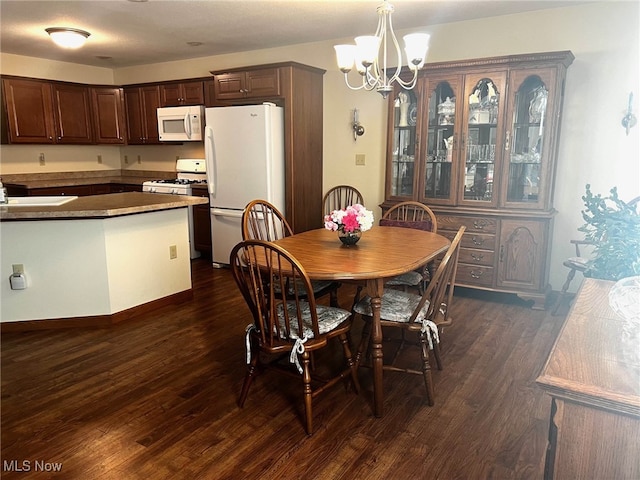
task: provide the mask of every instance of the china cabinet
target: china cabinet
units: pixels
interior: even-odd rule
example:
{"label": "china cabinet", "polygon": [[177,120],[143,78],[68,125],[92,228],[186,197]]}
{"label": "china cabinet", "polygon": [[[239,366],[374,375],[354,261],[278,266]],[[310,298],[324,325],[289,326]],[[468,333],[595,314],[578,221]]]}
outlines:
{"label": "china cabinet", "polygon": [[399,201],[416,200],[429,205],[438,217],[438,230],[452,238],[461,225],[467,226],[460,255],[457,283],[464,286],[515,293],[533,302],[534,308],[543,308],[547,291],[549,244],[554,213],[552,198],[565,74],[574,57],[569,51],[547,53],[516,55],[430,64],[421,75],[415,89],[407,91],[397,86],[389,102],[386,189],[383,211]]}

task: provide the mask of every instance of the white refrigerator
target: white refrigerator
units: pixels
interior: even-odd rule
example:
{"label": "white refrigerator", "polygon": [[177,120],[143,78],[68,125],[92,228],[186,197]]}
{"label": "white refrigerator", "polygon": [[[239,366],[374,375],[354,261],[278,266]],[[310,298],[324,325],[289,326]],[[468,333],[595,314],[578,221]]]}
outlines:
{"label": "white refrigerator", "polygon": [[205,133],[205,147],[206,169],[210,203],[212,246],[212,257],[214,266],[219,267],[229,264],[229,256],[233,247],[242,240],[241,225],[243,209],[253,199],[263,199],[273,204],[284,214],[285,193],[284,188],[284,121],[283,108],[271,104],[206,108],[205,113],[206,122]]}

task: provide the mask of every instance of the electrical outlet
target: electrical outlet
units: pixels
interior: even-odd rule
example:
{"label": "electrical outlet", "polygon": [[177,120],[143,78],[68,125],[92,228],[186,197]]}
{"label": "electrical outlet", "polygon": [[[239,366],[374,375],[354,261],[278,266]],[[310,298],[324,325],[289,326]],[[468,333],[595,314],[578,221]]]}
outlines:
{"label": "electrical outlet", "polygon": [[102,155],[97,155],[97,158],[98,164],[102,164],[103,163],[102,159]]}
{"label": "electrical outlet", "polygon": [[127,164],[129,163],[128,156],[129,155],[124,155],[124,163]]}
{"label": "electrical outlet", "polygon": [[24,274],[24,265],[22,264],[12,264],[13,274]]}
{"label": "electrical outlet", "polygon": [[364,166],[365,164],[365,154],[356,154],[355,157],[355,164],[360,166]]}
{"label": "electrical outlet", "polygon": [[169,248],[169,258],[172,259],[176,259],[177,257],[177,246],[175,245],[170,245]]}
{"label": "electrical outlet", "polygon": [[39,164],[40,166],[44,166],[45,164],[45,157],[44,153],[40,153],[39,156]]}
{"label": "electrical outlet", "polygon": [[143,163],[141,161],[141,155],[137,155],[137,163],[139,164]]}

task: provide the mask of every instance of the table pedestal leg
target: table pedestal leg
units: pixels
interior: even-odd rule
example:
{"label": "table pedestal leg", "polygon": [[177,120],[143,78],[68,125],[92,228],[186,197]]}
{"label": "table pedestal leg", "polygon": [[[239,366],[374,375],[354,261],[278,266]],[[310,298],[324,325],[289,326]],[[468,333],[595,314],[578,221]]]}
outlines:
{"label": "table pedestal leg", "polygon": [[383,281],[379,279],[367,281],[367,292],[371,298],[372,316],[372,331],[371,335],[372,353],[372,365],[374,385],[374,413],[376,417],[383,417],[383,403],[384,399],[383,390],[383,363],[382,340],[382,330],[380,320],[380,315],[381,299],[383,292]]}

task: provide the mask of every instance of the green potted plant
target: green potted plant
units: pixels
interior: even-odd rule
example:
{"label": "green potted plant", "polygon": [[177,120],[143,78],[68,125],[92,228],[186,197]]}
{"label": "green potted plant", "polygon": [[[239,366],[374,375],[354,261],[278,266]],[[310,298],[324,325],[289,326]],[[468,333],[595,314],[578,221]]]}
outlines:
{"label": "green potted plant", "polygon": [[637,208],[637,199],[627,203],[619,199],[616,187],[612,188],[609,196],[594,195],[587,183],[586,194],[582,198],[586,207],[582,212],[582,217],[586,223],[577,230],[585,233],[585,240],[594,245],[592,259],[588,261],[588,266],[585,276],[601,279],[617,281],[622,278],[640,275],[640,214]]}

